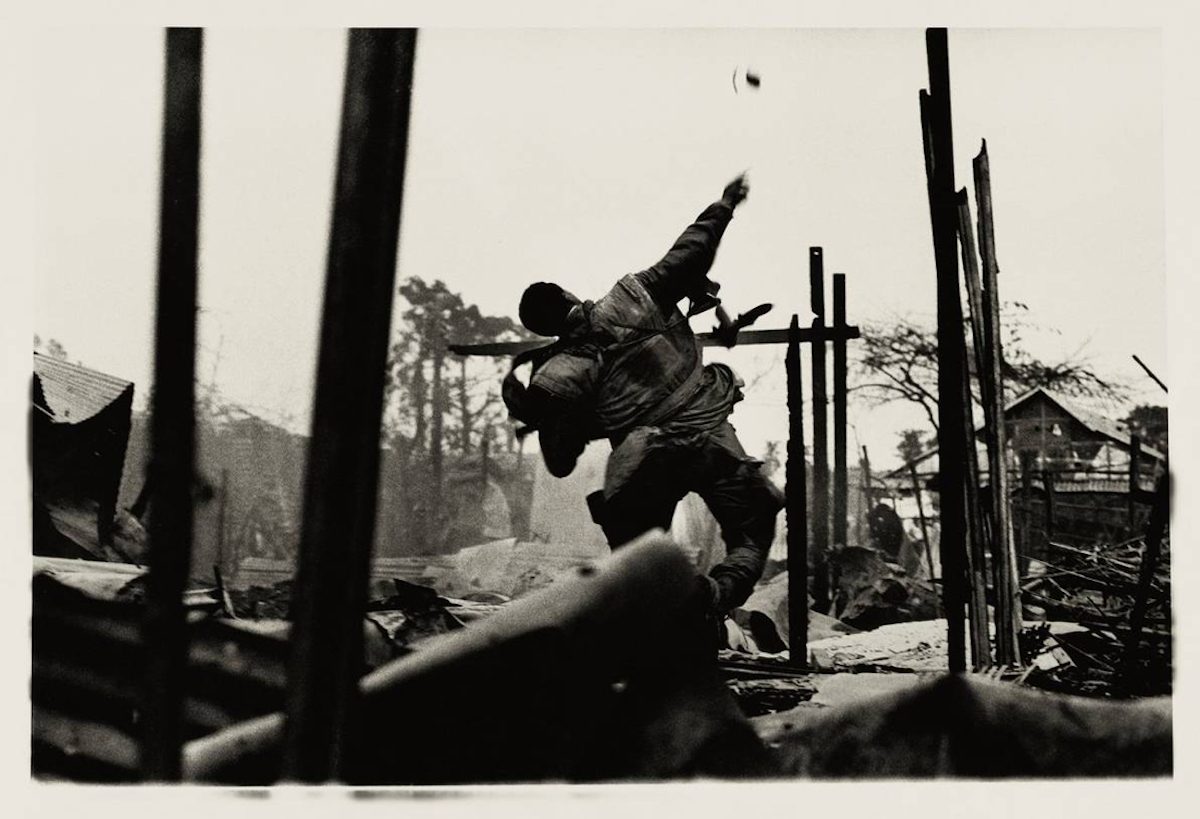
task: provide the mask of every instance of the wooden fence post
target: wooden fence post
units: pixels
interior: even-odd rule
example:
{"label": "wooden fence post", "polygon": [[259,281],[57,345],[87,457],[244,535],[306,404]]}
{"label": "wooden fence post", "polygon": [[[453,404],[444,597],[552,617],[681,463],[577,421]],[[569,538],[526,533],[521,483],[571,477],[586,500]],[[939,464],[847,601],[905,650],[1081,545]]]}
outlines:
{"label": "wooden fence post", "polygon": [[[813,469],[811,518],[813,557],[813,594],[815,610],[828,614],[831,604],[828,558],[829,542],[829,489],[826,342],[818,336],[811,343],[811,362],[813,437]],[[825,327],[825,292],[822,247],[810,247],[809,252],[810,294],[813,317],[811,327],[818,332]]]}
{"label": "wooden fence post", "polygon": [[807,667],[808,587],[808,536],[806,470],[803,434],[803,398],[798,316],[793,315],[790,326],[791,336],[785,356],[789,426],[785,469],[789,618],[789,656],[791,665],[798,668]]}
{"label": "wooden fence post", "polygon": [[[840,334],[846,327],[846,307],[845,274],[838,273],[833,275],[833,327],[840,332],[833,342],[833,441],[834,457],[832,497],[832,542],[838,548],[845,548],[848,540],[848,520],[847,417],[847,341]],[[840,575],[835,562],[831,575],[831,585],[835,591],[840,583]]]}

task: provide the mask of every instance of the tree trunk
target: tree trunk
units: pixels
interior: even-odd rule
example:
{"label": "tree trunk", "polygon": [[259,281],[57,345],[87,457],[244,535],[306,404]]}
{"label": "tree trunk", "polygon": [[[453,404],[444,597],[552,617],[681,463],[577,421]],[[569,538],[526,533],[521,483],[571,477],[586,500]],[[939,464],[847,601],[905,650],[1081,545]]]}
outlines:
{"label": "tree trunk", "polygon": [[[446,400],[443,376],[445,345],[442,336],[442,328],[440,324],[434,326],[436,334],[432,340],[433,352],[432,395],[432,411],[430,425],[431,500],[430,508],[435,522],[439,519],[442,507],[444,440],[444,418],[446,411]],[[435,525],[435,533],[439,529]]]}
{"label": "tree trunk", "polygon": [[466,357],[460,357],[460,370],[458,386],[458,397],[461,429],[460,448],[463,455],[469,455],[471,451],[471,437],[472,419],[467,390],[467,374],[466,367],[467,361]]}
{"label": "tree trunk", "polygon": [[421,333],[421,340],[419,350],[409,388],[415,417],[414,446],[418,452],[426,449],[426,409],[428,401],[428,392],[424,372],[424,364],[429,355],[428,329],[430,325],[426,323],[425,332]]}

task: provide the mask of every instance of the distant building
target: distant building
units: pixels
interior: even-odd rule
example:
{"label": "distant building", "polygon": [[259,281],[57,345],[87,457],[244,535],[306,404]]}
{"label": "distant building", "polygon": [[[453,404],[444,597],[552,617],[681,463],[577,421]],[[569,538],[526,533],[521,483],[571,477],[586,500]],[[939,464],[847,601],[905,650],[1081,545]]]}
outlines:
{"label": "distant building", "polygon": [[[1070,401],[1040,387],[1024,393],[1007,404],[1004,413],[1007,437],[1006,455],[1019,545],[1023,538],[1031,547],[1048,537],[1084,540],[1114,540],[1139,533],[1148,510],[1130,497],[1130,489],[1152,490],[1157,477],[1166,467],[1166,454],[1144,444],[1135,445],[1133,436],[1123,424],[1073,405]],[[936,508],[937,450],[935,446],[885,477],[890,491],[902,497],[915,498],[909,469],[916,468],[927,516]],[[976,431],[980,484],[988,485],[987,458],[980,425]],[[900,516],[908,518],[916,502],[907,501]]]}
{"label": "distant building", "polygon": [[[1055,478],[1064,482],[1063,491],[1071,491],[1065,483],[1080,483],[1088,491],[1128,492],[1133,442],[1131,432],[1120,423],[1080,408],[1040,386],[1023,394],[1005,406],[1008,466],[1011,472],[1054,473]],[[1166,455],[1147,445],[1140,444],[1137,484],[1146,489],[1152,488],[1155,476],[1166,466]],[[888,475],[889,480],[903,479],[914,465],[919,474],[928,476],[937,474],[937,448],[933,447]],[[983,427],[978,426],[976,434],[981,474],[986,482],[987,456],[982,437]]]}

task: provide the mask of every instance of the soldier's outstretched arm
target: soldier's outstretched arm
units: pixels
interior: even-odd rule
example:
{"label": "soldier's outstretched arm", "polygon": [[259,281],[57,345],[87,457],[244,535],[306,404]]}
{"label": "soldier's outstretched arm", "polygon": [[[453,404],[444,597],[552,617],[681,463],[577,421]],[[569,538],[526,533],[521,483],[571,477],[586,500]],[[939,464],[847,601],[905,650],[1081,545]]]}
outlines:
{"label": "soldier's outstretched arm", "polygon": [[714,261],[716,251],[735,209],[747,196],[749,188],[746,178],[742,173],[726,186],[720,199],[707,207],[676,241],[664,257],[641,275],[646,286],[664,306],[673,305],[686,296],[690,296],[702,286]]}

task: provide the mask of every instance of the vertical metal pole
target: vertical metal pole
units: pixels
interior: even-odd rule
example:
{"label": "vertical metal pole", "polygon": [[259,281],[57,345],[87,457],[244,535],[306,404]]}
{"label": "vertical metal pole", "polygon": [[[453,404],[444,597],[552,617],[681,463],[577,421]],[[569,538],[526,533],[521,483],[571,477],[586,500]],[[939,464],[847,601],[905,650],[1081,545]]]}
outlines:
{"label": "vertical metal pole", "polygon": [[1003,377],[1003,349],[998,288],[998,266],[995,247],[989,165],[986,144],[983,140],[980,152],[973,160],[978,225],[979,251],[983,276],[982,287],[982,310],[985,363],[985,372],[981,373],[981,383],[986,383],[985,411],[989,469],[989,482],[993,488],[993,563],[996,606],[996,657],[1000,664],[1019,665],[1021,660],[1018,642],[1022,615],[1010,496]]}
{"label": "vertical metal pole", "polygon": [[154,387],[152,414],[152,453],[147,482],[154,487],[154,509],[149,522],[149,575],[144,626],[146,661],[141,727],[141,773],[149,781],[178,781],[181,775],[182,707],[185,694],[184,677],[188,649],[183,595],[190,567],[193,517],[192,490],[195,437],[194,397],[201,111],[202,35],[201,29],[169,29],[166,33],[165,92],[155,342]]}
{"label": "vertical metal pole", "polygon": [[939,487],[941,502],[941,550],[944,600],[948,624],[949,669],[952,673],[966,671],[964,607],[967,601],[965,547],[967,534],[966,505],[966,463],[964,417],[962,410],[964,360],[963,319],[959,289],[952,125],[947,37],[945,29],[930,28],[926,32],[926,40],[930,89],[922,108],[926,116],[927,165],[930,171],[928,190],[937,278],[938,345]]}
{"label": "vertical metal pole", "polygon": [[804,442],[802,378],[798,316],[793,315],[789,328],[789,339],[785,360],[787,380],[787,398],[789,425],[785,471],[787,535],[789,619],[789,655],[791,665],[798,668],[807,667],[808,589],[808,526],[806,500],[807,493]]}
{"label": "vertical metal pole", "polygon": [[283,770],[286,779],[317,782],[346,778],[353,766],[352,751],[358,679],[363,670],[362,622],[374,525],[380,453],[379,440],[388,338],[405,167],[416,32],[410,29],[350,31],[311,438],[293,619]]}
{"label": "vertical metal pole", "polygon": [[[839,546],[845,546],[847,542],[848,473],[847,462],[847,342],[843,335],[833,341],[833,386],[834,466],[833,471],[832,542]],[[846,327],[846,308],[845,275],[839,273],[833,275],[833,325],[839,332]]]}
{"label": "vertical metal pole", "polygon": [[[827,614],[830,607],[829,569],[827,561],[829,545],[829,488],[827,407],[826,341],[814,339],[811,343],[812,368],[813,462],[812,508],[813,568],[813,587],[814,609]],[[811,308],[814,315],[811,326],[815,329],[825,328],[825,295],[822,247],[810,247],[809,254]]]}

